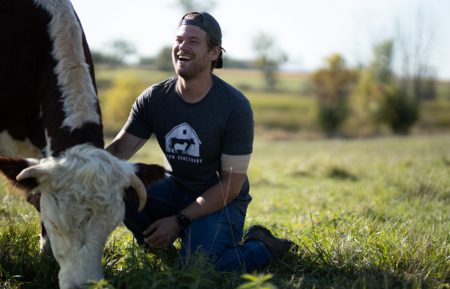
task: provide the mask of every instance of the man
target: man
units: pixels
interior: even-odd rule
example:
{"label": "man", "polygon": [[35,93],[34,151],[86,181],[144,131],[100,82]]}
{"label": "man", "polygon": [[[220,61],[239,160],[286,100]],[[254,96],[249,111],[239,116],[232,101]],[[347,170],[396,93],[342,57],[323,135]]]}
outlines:
{"label": "man", "polygon": [[276,238],[266,229],[260,226],[252,226],[241,243],[247,206],[251,200],[247,175],[253,140],[253,118],[250,104],[243,94],[213,74],[213,69],[222,67],[221,29],[216,20],[208,13],[191,12],[185,15],[180,21],[172,51],[172,58],[176,76],[150,87],[139,96],[133,106],[127,123],[106,150],[121,158],[128,159],[154,134],[171,168],[171,175],[152,186],[148,191],[148,202],[142,213],[137,213],[135,204],[128,204],[124,223],[133,233],[139,243],[152,248],[167,248],[178,237],[182,238],[181,256],[186,257],[195,252],[204,252],[215,265],[218,270],[227,271],[235,270],[250,271],[267,264],[270,260],[287,252],[293,245],[292,241]]}

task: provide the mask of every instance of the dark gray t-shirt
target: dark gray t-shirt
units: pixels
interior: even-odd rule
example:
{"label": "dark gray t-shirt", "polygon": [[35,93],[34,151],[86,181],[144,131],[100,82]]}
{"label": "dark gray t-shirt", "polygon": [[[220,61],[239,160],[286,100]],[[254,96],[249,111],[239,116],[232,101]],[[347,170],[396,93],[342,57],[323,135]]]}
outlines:
{"label": "dark gray t-shirt", "polygon": [[[253,137],[253,114],[249,101],[242,93],[213,74],[213,86],[205,97],[197,103],[187,103],[179,95],[176,90],[177,77],[171,78],[148,88],[138,97],[133,106],[125,127],[125,131],[138,137],[147,139],[154,134],[172,169],[172,174],[178,181],[195,194],[201,194],[220,180],[217,173],[221,171],[221,154],[234,155],[248,155],[252,153]],[[242,190],[248,192],[248,184],[247,180]]]}

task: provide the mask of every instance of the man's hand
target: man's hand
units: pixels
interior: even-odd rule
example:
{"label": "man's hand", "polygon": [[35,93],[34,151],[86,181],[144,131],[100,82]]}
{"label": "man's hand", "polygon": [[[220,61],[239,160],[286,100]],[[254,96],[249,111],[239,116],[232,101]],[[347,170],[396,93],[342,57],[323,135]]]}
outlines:
{"label": "man's hand", "polygon": [[143,233],[146,237],[143,242],[147,243],[151,248],[162,249],[166,248],[174,242],[180,232],[181,228],[179,225],[175,216],[172,216],[160,219],[151,224]]}

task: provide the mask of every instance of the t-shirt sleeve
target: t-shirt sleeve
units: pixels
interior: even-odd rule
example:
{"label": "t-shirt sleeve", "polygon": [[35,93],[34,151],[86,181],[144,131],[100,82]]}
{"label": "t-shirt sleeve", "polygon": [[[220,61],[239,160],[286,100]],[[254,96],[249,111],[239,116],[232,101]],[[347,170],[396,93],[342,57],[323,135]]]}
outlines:
{"label": "t-shirt sleeve", "polygon": [[131,109],[128,119],[123,128],[127,132],[143,139],[148,139],[151,137],[152,131],[150,113],[150,107],[151,89],[147,89],[136,99]]}
{"label": "t-shirt sleeve", "polygon": [[238,106],[232,111],[228,119],[224,135],[223,154],[232,155],[248,155],[252,153],[253,146],[254,128],[253,114],[251,106],[248,100],[240,102]]}

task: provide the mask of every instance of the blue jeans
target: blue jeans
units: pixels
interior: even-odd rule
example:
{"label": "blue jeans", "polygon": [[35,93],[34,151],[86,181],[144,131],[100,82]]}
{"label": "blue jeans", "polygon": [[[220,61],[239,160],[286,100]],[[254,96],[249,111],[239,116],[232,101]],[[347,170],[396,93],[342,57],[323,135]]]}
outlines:
{"label": "blue jeans", "polygon": [[[233,271],[250,272],[269,263],[271,259],[270,253],[262,242],[256,241],[240,242],[242,238],[245,218],[248,205],[251,200],[248,190],[244,190],[231,202],[223,208],[209,215],[193,220],[191,224],[185,231],[182,237],[182,244],[180,253],[183,260],[187,260],[193,254],[199,252],[205,253],[218,271]],[[155,220],[175,214],[191,203],[196,199],[195,195],[175,181],[172,176],[156,183],[147,191],[148,199],[143,212],[137,213],[137,201],[127,201],[125,218],[124,223],[133,234],[139,244],[143,244],[144,237],[142,233]]]}

